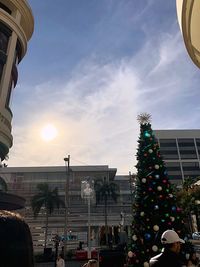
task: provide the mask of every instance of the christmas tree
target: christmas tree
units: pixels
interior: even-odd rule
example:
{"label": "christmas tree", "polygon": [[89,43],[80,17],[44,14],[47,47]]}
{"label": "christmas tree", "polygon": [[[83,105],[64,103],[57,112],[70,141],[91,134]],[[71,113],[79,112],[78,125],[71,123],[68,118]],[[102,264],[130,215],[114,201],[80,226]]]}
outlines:
{"label": "christmas tree", "polygon": [[184,227],[181,214],[181,210],[175,205],[176,201],[173,192],[173,188],[169,181],[165,165],[160,153],[160,149],[152,130],[150,122],[150,115],[145,113],[138,116],[138,119],[140,123],[140,136],[138,141],[137,160],[138,162],[136,166],[137,170],[136,185],[134,194],[133,213],[132,236],[132,240],[130,245],[128,254],[129,258],[128,266],[141,267],[148,267],[149,258],[160,252],[162,247],[160,242],[160,238],[163,232],[168,229],[173,229],[182,237]]}

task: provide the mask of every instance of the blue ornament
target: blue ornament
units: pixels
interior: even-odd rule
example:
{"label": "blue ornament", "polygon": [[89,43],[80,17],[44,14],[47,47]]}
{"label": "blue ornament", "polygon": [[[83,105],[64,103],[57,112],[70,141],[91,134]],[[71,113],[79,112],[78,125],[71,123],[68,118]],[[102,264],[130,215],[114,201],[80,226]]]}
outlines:
{"label": "blue ornament", "polygon": [[176,206],[172,206],[172,211],[176,211]]}
{"label": "blue ornament", "polygon": [[146,233],[144,236],[146,240],[150,240],[151,236],[149,233]]}

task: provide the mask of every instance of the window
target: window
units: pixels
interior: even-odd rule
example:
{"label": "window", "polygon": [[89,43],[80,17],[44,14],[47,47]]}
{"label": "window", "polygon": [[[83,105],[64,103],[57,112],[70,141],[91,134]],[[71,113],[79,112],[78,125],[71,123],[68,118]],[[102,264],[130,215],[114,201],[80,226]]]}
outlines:
{"label": "window", "polygon": [[183,162],[182,165],[184,173],[184,176],[187,177],[187,176],[191,177],[195,177],[200,176],[200,172],[199,163],[197,162]]}
{"label": "window", "polygon": [[7,13],[11,14],[12,13],[10,9],[6,6],[4,4],[0,3],[0,8],[7,12]]}
{"label": "window", "polygon": [[194,141],[194,139],[189,139],[190,138],[186,139],[178,139],[178,142],[180,154],[181,159],[196,159],[197,157]]}
{"label": "window", "polygon": [[7,55],[7,50],[10,34],[11,36],[11,30],[4,25],[4,24],[0,22],[0,78],[1,78],[3,71],[4,64],[6,63]]}
{"label": "window", "polygon": [[200,156],[200,139],[196,139],[196,143],[199,156]]}
{"label": "window", "polygon": [[176,142],[176,139],[162,139],[158,140],[160,141],[160,149],[161,155],[162,155],[164,159],[178,159],[178,154]]}

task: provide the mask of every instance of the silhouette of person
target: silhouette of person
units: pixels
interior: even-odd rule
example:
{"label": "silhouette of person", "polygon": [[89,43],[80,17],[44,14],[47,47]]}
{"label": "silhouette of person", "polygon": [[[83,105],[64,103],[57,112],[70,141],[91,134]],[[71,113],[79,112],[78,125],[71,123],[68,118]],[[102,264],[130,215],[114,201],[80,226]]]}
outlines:
{"label": "silhouette of person", "polygon": [[152,257],[150,260],[150,267],[169,267],[167,266],[176,267],[182,267],[182,264],[178,255],[179,255],[181,247],[181,244],[186,242],[184,240],[180,238],[176,232],[172,230],[167,230],[162,234],[161,239],[161,243],[163,244],[164,248],[164,249],[161,253],[156,256]]}
{"label": "silhouette of person", "polygon": [[7,267],[34,267],[33,254],[33,248],[32,239],[30,231],[28,224],[24,221],[20,215],[16,213],[1,210],[0,213],[0,266]]}

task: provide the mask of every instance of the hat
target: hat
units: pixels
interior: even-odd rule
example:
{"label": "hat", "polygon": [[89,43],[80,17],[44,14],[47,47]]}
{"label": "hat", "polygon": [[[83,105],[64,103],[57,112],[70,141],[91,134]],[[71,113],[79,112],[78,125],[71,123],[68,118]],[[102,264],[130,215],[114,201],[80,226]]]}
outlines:
{"label": "hat", "polygon": [[182,239],[180,239],[178,235],[175,231],[171,230],[167,230],[162,234],[161,239],[161,243],[164,244],[170,244],[178,242],[184,243],[186,242]]}

